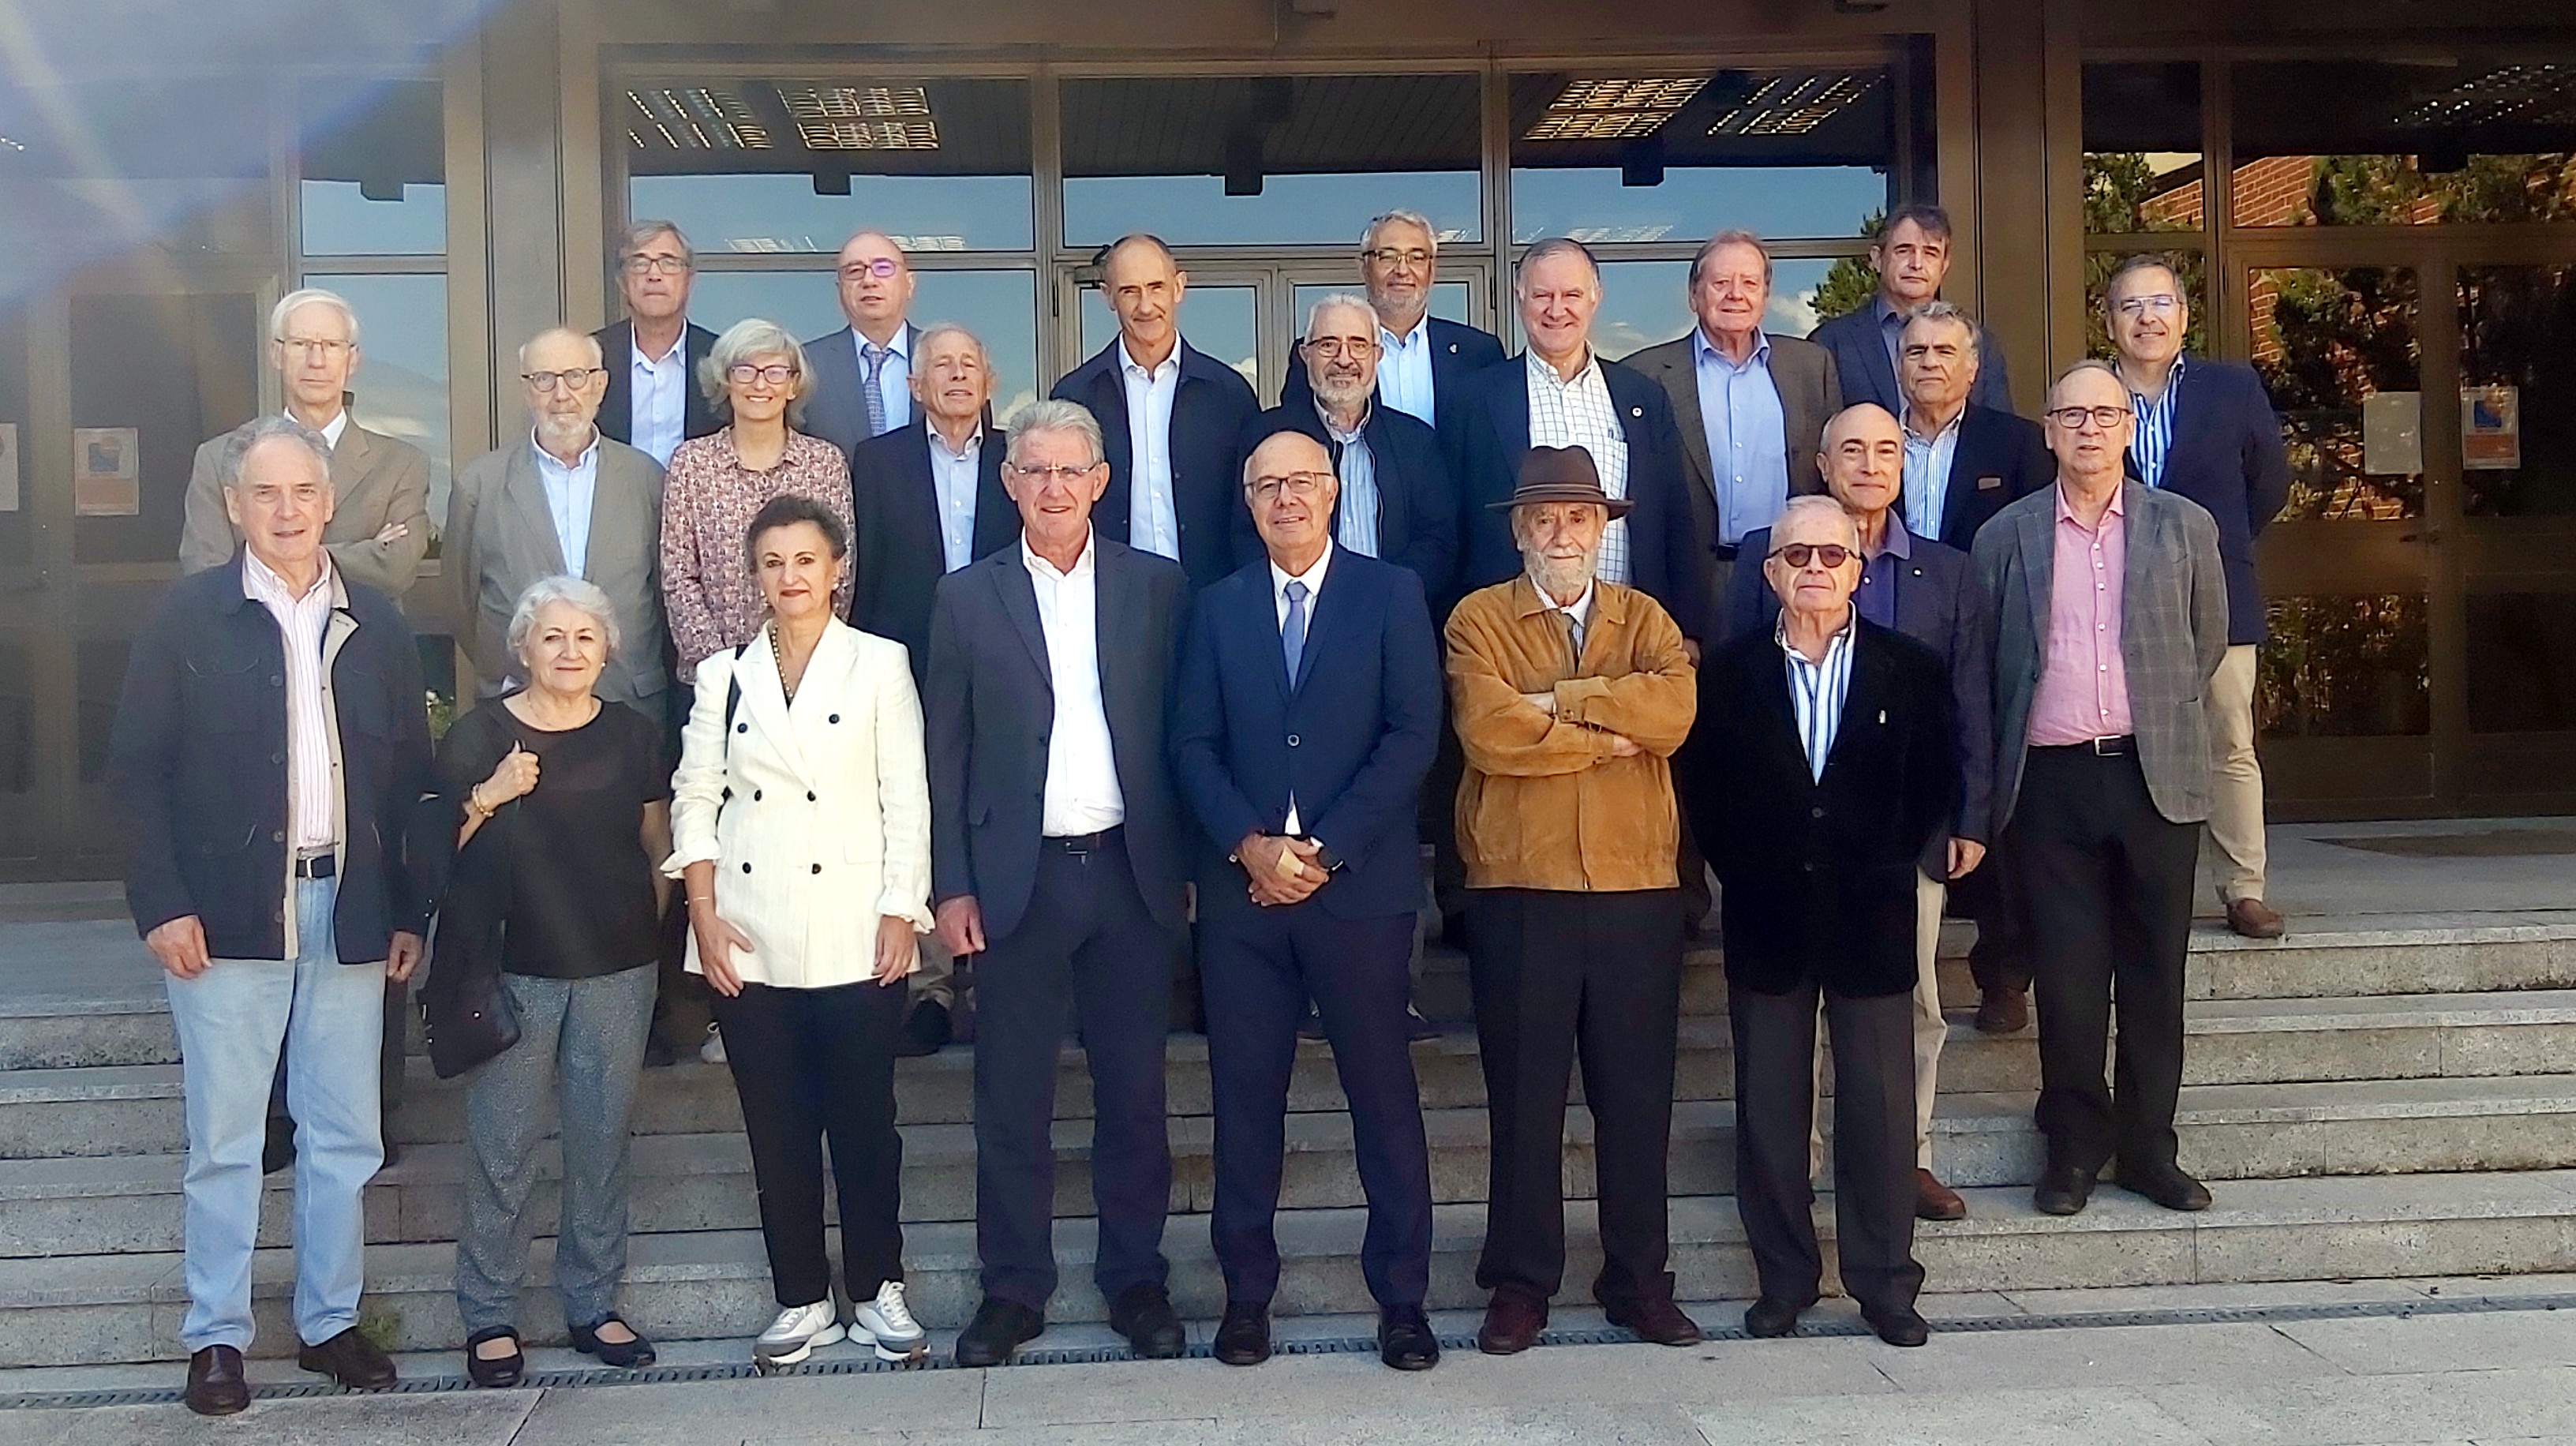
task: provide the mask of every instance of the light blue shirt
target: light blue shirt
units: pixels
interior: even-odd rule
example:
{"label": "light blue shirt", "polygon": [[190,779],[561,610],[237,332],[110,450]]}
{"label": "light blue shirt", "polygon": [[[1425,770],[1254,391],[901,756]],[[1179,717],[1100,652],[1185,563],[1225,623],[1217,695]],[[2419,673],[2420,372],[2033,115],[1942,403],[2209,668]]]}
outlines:
{"label": "light blue shirt", "polygon": [[2136,424],[2130,455],[2140,481],[2151,488],[2159,487],[2172,442],[2176,399],[2185,367],[2185,358],[2177,354],[2161,392],[2152,402],[2141,393],[2131,392]]}
{"label": "light blue shirt", "polygon": [[632,444],[666,467],[685,431],[686,388],[689,384],[685,324],[682,333],[659,361],[648,358],[638,346],[632,346],[630,422]]}
{"label": "light blue shirt", "polygon": [[[908,387],[909,373],[908,347],[912,338],[912,328],[907,324],[897,328],[878,376],[878,392],[884,408],[886,432],[901,428],[911,420],[911,400]],[[853,326],[851,331],[861,384],[865,385],[868,372],[867,348],[873,344]]]}
{"label": "light blue shirt", "polygon": [[953,572],[971,563],[980,478],[980,450],[985,438],[980,426],[960,452],[952,452],[936,428],[925,428],[941,529],[944,571]]}
{"label": "light blue shirt", "polygon": [[1766,335],[1742,364],[1732,362],[1710,344],[1704,331],[1695,328],[1692,334],[1697,388],[1709,454],[1721,545],[1736,546],[1746,533],[1771,526],[1785,507],[1788,494],[1784,408],[1769,370],[1770,346]]}
{"label": "light blue shirt", "polygon": [[1828,764],[1847,697],[1856,624],[1849,615],[1843,627],[1830,639],[1822,662],[1811,662],[1786,641],[1785,613],[1775,626],[1775,641],[1782,649],[1800,742],[1811,771],[1811,782],[1819,782]]}
{"label": "light blue shirt", "polygon": [[1129,354],[1121,340],[1120,359],[1131,449],[1129,545],[1178,562],[1181,556],[1170,445],[1171,420],[1179,379],[1180,353],[1177,339],[1170,354],[1149,372]]}
{"label": "light blue shirt", "polygon": [[1916,536],[1939,539],[1946,506],[1946,497],[1965,407],[1936,435],[1927,439],[1915,432],[1910,405],[1903,428],[1902,510],[1906,528]]}
{"label": "light blue shirt", "polygon": [[1340,484],[1334,540],[1358,554],[1374,558],[1380,556],[1379,519],[1382,499],[1375,479],[1373,454],[1364,435],[1366,416],[1364,412],[1361,429],[1345,435],[1334,428],[1329,419],[1322,422],[1337,454],[1336,469]]}
{"label": "light blue shirt", "polygon": [[1377,376],[1379,398],[1387,405],[1431,425],[1435,424],[1435,381],[1432,360],[1428,315],[1418,320],[1407,337],[1401,338],[1382,326],[1378,329],[1381,348]]}
{"label": "light blue shirt", "polygon": [[588,543],[596,490],[598,435],[594,427],[591,440],[575,463],[568,467],[544,449],[532,432],[531,443],[540,479],[568,576],[585,576]]}

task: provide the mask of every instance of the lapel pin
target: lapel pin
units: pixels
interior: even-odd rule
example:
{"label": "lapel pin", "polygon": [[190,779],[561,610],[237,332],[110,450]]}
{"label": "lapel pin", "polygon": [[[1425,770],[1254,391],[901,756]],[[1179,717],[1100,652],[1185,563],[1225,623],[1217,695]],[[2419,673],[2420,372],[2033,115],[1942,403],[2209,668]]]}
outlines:
{"label": "lapel pin", "polygon": [[1642,418],[1642,407],[1632,407],[1631,412],[1632,418]]}
{"label": "lapel pin", "polygon": [[1448,349],[1451,354],[1457,354],[1459,350],[1459,345],[1454,342],[1449,345]]}
{"label": "lapel pin", "polygon": [[1885,725],[1887,721],[1887,716],[1886,711],[1882,709],[1878,712],[1877,721],[1879,725]]}

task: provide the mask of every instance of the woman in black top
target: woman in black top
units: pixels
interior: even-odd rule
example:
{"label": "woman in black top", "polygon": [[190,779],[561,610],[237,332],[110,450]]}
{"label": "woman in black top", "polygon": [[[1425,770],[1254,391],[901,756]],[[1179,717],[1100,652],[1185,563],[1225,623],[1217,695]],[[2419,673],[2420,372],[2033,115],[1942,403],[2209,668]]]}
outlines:
{"label": "woman in black top", "polygon": [[552,1090],[560,1113],[563,1174],[554,1279],[574,1346],[620,1368],[651,1364],[655,1351],[613,1309],[625,1267],[629,1185],[629,1116],[656,989],[659,914],[669,887],[653,865],[671,850],[668,777],[658,725],[627,706],[601,702],[592,690],[619,637],[610,602],[594,584],[559,576],[534,583],[517,603],[507,638],[527,687],[480,705],[447,733],[436,761],[440,805],[456,823],[458,849],[506,849],[506,867],[460,871],[457,887],[504,887],[501,971],[522,1030],[519,1042],[473,1072],[466,1105],[467,1168],[455,1280],[471,1379],[487,1387],[516,1385],[525,1366],[514,1314],[532,1233],[525,1217]]}

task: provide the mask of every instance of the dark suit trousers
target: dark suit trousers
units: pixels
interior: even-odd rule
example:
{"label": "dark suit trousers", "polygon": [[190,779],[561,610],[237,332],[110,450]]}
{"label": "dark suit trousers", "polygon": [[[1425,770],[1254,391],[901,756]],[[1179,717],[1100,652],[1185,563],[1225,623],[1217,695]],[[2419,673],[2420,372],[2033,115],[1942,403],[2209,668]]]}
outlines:
{"label": "dark suit trousers", "polygon": [[1165,1048],[1177,938],[1151,919],[1121,842],[1076,855],[1051,840],[1042,844],[1027,913],[1007,937],[992,939],[976,963],[979,1031],[974,1057],[978,1243],[984,1294],[1043,1312],[1059,1280],[1052,1243],[1055,1162],[1051,1131],[1057,1070],[1069,1007],[1077,1015],[1093,1088],[1094,1130],[1091,1163],[1098,1229],[1095,1281],[1109,1302],[1137,1283],[1163,1284],[1169,1271],[1161,1248],[1172,1175],[1165,1111]]}
{"label": "dark suit trousers", "polygon": [[1359,1176],[1369,1207],[1360,1265],[1371,1293],[1381,1306],[1422,1306],[1428,1290],[1432,1219],[1427,1146],[1408,1037],[1408,965],[1415,924],[1412,914],[1360,920],[1336,919],[1311,903],[1248,913],[1233,909],[1204,922],[1201,961],[1213,1091],[1216,1191],[1211,1232],[1231,1303],[1268,1304],[1279,1285],[1280,1257],[1273,1227],[1282,1184],[1286,1109],[1300,1017],[1310,996],[1315,1002],[1350,1110]]}
{"label": "dark suit trousers", "polygon": [[1677,889],[1607,893],[1482,889],[1469,892],[1470,979],[1488,1095],[1491,1154],[1487,1237],[1476,1275],[1479,1286],[1550,1299],[1562,1283],[1565,1255],[1562,1185],[1565,1116],[1571,1071],[1579,1054],[1594,1130],[1599,1228],[1604,1261],[1593,1294],[1605,1304],[1670,1298],[1667,1165],[1674,1084],[1681,956],[1681,895]]}
{"label": "dark suit trousers", "polygon": [[2006,840],[1997,840],[1978,869],[1950,885],[1949,913],[1974,919],[1978,934],[1968,957],[1972,977],[1980,989],[2000,989],[2017,992],[2029,989],[2032,978],[2027,900],[2023,895],[2023,881],[2010,858]]}
{"label": "dark suit trousers", "polygon": [[[1913,1258],[1915,1115],[1911,993],[1874,997],[1823,996],[1835,1075],[1833,1162],[1839,1267],[1846,1292],[1872,1310],[1912,1305],[1924,1280],[1923,1268]],[[1736,1194],[1764,1297],[1802,1304],[1818,1299],[1823,1261],[1813,1223],[1809,1157],[1819,988],[1812,983],[1775,996],[1739,988],[1729,990],[1736,1093]]]}
{"label": "dark suit trousers", "polygon": [[885,1281],[903,1279],[900,1198],[902,1154],[893,1087],[894,1051],[906,990],[870,981],[810,990],[749,984],[731,1000],[710,992],[744,1115],[776,1301],[785,1308],[830,1298],[830,1268],[825,1241],[823,1146],[827,1136],[841,1221],[845,1284],[853,1301],[871,1300]]}
{"label": "dark suit trousers", "polygon": [[[2115,1155],[2135,1168],[2171,1163],[2176,1157],[2175,1115],[2182,1066],[2185,971],[2199,825],[2169,822],[2155,809],[2135,754],[2100,758],[2088,748],[2031,748],[2007,843],[2029,903],[2043,1083],[2035,1119],[2047,1139],[2050,1163],[2099,1170]],[[2105,1054],[2115,995],[2118,1009],[2116,1088],[2105,1086]]]}

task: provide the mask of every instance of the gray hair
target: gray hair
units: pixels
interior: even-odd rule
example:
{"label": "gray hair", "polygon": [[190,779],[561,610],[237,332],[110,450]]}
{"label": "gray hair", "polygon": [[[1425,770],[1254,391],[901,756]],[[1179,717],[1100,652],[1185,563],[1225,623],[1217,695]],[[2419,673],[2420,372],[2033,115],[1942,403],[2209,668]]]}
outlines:
{"label": "gray hair", "polygon": [[1426,216],[1410,209],[1396,208],[1384,212],[1372,218],[1364,229],[1359,243],[1360,249],[1364,252],[1372,248],[1383,228],[1392,223],[1404,223],[1419,227],[1426,235],[1431,253],[1436,259],[1439,249],[1439,232]]}
{"label": "gray hair", "polygon": [[1599,261],[1585,244],[1568,237],[1558,236],[1543,239],[1532,244],[1514,265],[1515,284],[1531,265],[1552,257],[1570,255],[1580,257],[1591,269],[1597,285],[1601,277]]}
{"label": "gray hair", "polygon": [[1351,292],[1334,292],[1324,296],[1310,306],[1302,336],[1312,337],[1318,317],[1328,309],[1344,307],[1356,310],[1368,319],[1372,333],[1378,325],[1375,310],[1365,296]]}
{"label": "gray hair", "polygon": [[989,373],[991,369],[989,351],[981,339],[963,324],[952,321],[942,321],[921,329],[915,337],[913,349],[915,356],[927,350],[936,339],[945,336],[962,337],[972,348]]}
{"label": "gray hair", "polygon": [[1839,501],[1827,494],[1802,494],[1789,499],[1770,530],[1774,549],[1779,545],[1778,540],[1792,519],[1814,514],[1833,517],[1850,537],[1850,546],[1856,551],[1860,545],[1858,523]]}
{"label": "gray hair", "polygon": [[318,464],[327,485],[331,484],[331,448],[322,434],[283,414],[269,414],[253,419],[228,434],[218,465],[218,477],[223,488],[238,490],[243,464],[254,449],[273,441],[286,440],[296,443]]}
{"label": "gray hair", "polygon": [[1773,260],[1765,243],[1755,232],[1742,228],[1725,228],[1715,233],[1695,253],[1688,274],[1689,285],[1697,286],[1705,262],[1719,250],[1729,247],[1749,247],[1763,258],[1765,286],[1771,285],[1773,277]]}
{"label": "gray hair", "polygon": [[804,398],[811,379],[804,350],[791,334],[774,322],[759,318],[748,318],[733,325],[720,335],[699,367],[700,386],[713,405],[730,420],[727,374],[733,366],[758,355],[784,354],[795,375],[795,388],[786,411],[789,426],[801,425]]}
{"label": "gray hair", "polygon": [[2112,306],[2121,282],[2133,273],[2154,268],[2165,272],[2173,283],[2178,296],[2188,305],[2189,297],[2180,295],[2184,289],[2179,261],[2172,255],[2162,252],[2145,252],[2128,255],[2109,273],[2104,282],[2104,307],[2107,312]]}
{"label": "gray hair", "polygon": [[586,615],[600,626],[610,654],[614,654],[621,645],[621,632],[611,602],[603,590],[585,579],[562,575],[543,578],[529,585],[518,598],[507,628],[506,645],[511,656],[520,655],[540,613],[549,605],[562,603]]}
{"label": "gray hair", "polygon": [[622,233],[616,254],[616,260],[621,270],[650,241],[658,236],[668,235],[678,249],[684,264],[694,270],[694,250],[676,223],[663,219],[642,219],[634,222]]}
{"label": "gray hair", "polygon": [[1955,323],[1967,330],[1968,352],[1972,358],[1979,357],[1983,332],[1977,321],[1965,310],[1950,302],[1936,298],[1916,307],[1900,334],[1900,350],[1902,332],[1921,322],[1930,321]]}
{"label": "gray hair", "polygon": [[1071,433],[1079,435],[1086,444],[1090,465],[1098,465],[1106,458],[1100,424],[1088,409],[1077,403],[1056,399],[1047,399],[1031,403],[1019,411],[1009,424],[1005,458],[1017,466],[1023,453],[1025,439],[1040,433]]}
{"label": "gray hair", "polygon": [[272,309],[268,320],[268,337],[273,342],[284,341],[286,323],[293,313],[309,305],[323,305],[336,310],[343,319],[348,333],[347,340],[352,347],[358,344],[360,336],[360,322],[355,310],[345,298],[334,292],[318,288],[302,288],[289,293],[280,299]]}
{"label": "gray hair", "polygon": [[2127,384],[2121,379],[2117,370],[2111,363],[2099,358],[2087,357],[2076,362],[2060,373],[2045,394],[2046,400],[2053,404],[2065,384],[2079,374],[2088,371],[2098,371],[2110,377],[2126,396],[2128,392]]}
{"label": "gray hair", "polygon": [[594,366],[604,366],[606,359],[604,350],[596,336],[559,323],[544,329],[524,341],[517,350],[518,365],[524,370],[529,364],[529,352],[538,342],[552,338],[576,339],[588,346]]}

